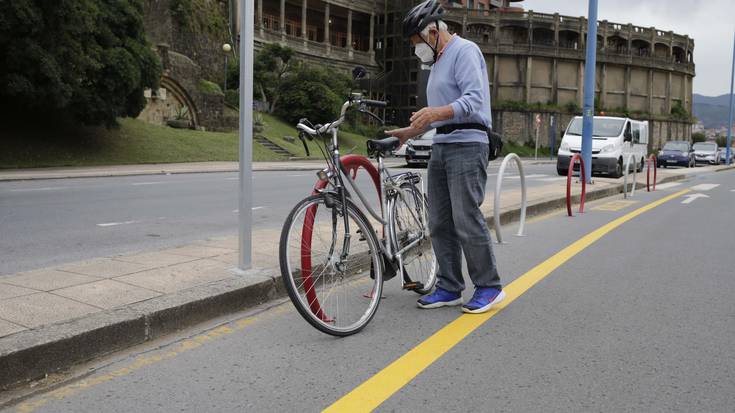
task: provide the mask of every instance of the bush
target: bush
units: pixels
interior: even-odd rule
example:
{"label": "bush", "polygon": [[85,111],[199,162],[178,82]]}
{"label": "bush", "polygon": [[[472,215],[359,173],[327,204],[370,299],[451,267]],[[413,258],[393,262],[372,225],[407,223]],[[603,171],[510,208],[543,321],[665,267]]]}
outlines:
{"label": "bush", "polygon": [[198,90],[203,93],[207,95],[224,96],[224,93],[218,84],[207,80],[203,79],[198,82]]}
{"label": "bush", "polygon": [[280,99],[275,113],[289,123],[294,124],[300,119],[305,117],[314,123],[324,123],[332,121],[338,116],[340,108],[350,91],[351,79],[346,74],[330,68],[305,65],[298,65],[288,77],[284,79],[281,89]]}
{"label": "bush", "polygon": [[703,142],[707,140],[705,134],[703,133],[693,133],[692,136],[692,142],[695,143],[699,142]]}
{"label": "bush", "polygon": [[228,89],[225,94],[225,101],[226,105],[227,105],[234,108],[239,108],[239,90]]}

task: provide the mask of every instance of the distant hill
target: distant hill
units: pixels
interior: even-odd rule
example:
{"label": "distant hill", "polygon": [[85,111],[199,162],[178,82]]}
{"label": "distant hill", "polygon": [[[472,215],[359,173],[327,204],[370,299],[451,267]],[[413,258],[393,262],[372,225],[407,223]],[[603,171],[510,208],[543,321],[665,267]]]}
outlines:
{"label": "distant hill", "polygon": [[729,113],[729,105],[730,95],[728,94],[713,97],[696,94],[694,94],[694,100],[693,111],[695,116],[704,124],[705,128],[717,128],[726,127]]}

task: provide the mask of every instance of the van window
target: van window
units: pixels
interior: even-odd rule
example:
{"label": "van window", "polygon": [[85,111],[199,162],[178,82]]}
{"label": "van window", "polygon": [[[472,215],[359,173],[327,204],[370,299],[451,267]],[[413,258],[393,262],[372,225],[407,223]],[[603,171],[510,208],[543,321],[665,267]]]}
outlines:
{"label": "van window", "polygon": [[633,124],[632,128],[633,138],[633,143],[636,144],[640,144],[641,128],[640,124],[636,123],[637,124]]}
{"label": "van window", "polygon": [[[625,120],[621,119],[603,119],[595,118],[594,121],[593,137],[615,137],[619,136],[625,124]],[[583,129],[583,118],[575,118],[570,125],[567,134],[581,136]]]}

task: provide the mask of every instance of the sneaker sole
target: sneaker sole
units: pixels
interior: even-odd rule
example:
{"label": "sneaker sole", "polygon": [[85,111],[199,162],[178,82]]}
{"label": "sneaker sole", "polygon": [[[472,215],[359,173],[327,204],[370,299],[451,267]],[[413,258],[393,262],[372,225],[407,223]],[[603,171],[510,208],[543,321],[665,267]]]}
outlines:
{"label": "sneaker sole", "polygon": [[495,299],[487,305],[483,307],[474,310],[467,308],[463,307],[462,310],[464,313],[473,314],[479,314],[487,312],[491,310],[492,306],[502,302],[505,297],[505,292],[501,291]]}
{"label": "sneaker sole", "polygon": [[443,302],[439,302],[431,304],[425,304],[417,303],[419,308],[426,309],[432,309],[450,306],[455,306],[463,304],[463,301],[461,297],[457,299],[452,301]]}

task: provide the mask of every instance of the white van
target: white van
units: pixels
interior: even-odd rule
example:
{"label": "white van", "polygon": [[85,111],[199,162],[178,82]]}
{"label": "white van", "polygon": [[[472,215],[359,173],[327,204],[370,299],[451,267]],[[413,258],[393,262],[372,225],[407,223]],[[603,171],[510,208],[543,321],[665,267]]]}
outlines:
{"label": "white van", "polygon": [[[647,153],[649,130],[649,125],[647,121],[638,121],[627,118],[599,116],[594,116],[594,123],[592,149],[592,172],[606,174],[619,179],[623,174],[623,163],[627,161],[628,154],[633,154],[636,166],[639,171],[643,169]],[[571,121],[566,131],[558,152],[557,171],[559,175],[567,175],[570,160],[574,153],[581,153],[583,124],[583,118],[579,115]]]}

